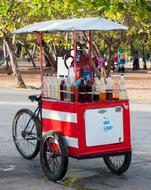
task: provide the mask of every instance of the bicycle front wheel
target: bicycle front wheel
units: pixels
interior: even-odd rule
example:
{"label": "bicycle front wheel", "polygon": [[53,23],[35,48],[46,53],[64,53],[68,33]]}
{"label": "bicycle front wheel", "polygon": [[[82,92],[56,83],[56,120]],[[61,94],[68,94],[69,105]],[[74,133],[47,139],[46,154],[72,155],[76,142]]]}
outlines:
{"label": "bicycle front wheel", "polygon": [[40,146],[41,133],[40,126],[41,128],[40,122],[38,117],[34,116],[33,112],[28,109],[20,109],[16,114],[14,118],[12,127],[13,139],[17,149],[22,156],[26,159],[31,159],[37,156]]}

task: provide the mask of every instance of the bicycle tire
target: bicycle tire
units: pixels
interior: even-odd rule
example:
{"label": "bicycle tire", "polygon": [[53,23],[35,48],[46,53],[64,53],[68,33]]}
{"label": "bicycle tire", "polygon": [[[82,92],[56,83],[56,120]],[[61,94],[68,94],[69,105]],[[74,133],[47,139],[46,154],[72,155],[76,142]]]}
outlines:
{"label": "bicycle tire", "polygon": [[[38,155],[40,147],[41,131],[41,126],[39,118],[37,116],[33,116],[34,114],[31,110],[27,109],[20,109],[16,114],[13,121],[12,129],[13,139],[16,147],[19,153],[26,159],[32,159]],[[31,119],[30,123],[28,119],[28,121],[30,125],[26,126],[27,124],[27,123],[22,121],[21,125],[20,122],[23,117],[25,118],[29,118]],[[23,145],[32,145],[32,151],[29,152],[30,149],[25,147],[22,147],[21,144],[22,142],[26,143]],[[18,132],[20,126],[19,125],[20,123],[21,127],[21,130]],[[27,131],[25,131],[25,129],[27,126]],[[20,135],[21,139],[19,139],[19,137]],[[27,150],[29,151],[26,151]]]}
{"label": "bicycle tire", "polygon": [[[133,153],[129,152],[122,155],[112,156],[107,156],[103,157],[105,163],[109,170],[116,174],[121,174],[127,171],[129,167],[131,162],[132,154]],[[120,163],[117,162],[120,160]],[[123,160],[122,158],[123,155]],[[113,162],[114,160],[114,164]]]}
{"label": "bicycle tire", "polygon": [[[64,140],[62,135],[58,132],[54,131],[49,131],[51,132],[47,132],[44,136],[40,147],[40,156],[41,166],[45,174],[48,178],[50,180],[55,182],[62,179],[65,175],[67,171],[68,165],[68,156],[66,144]],[[52,169],[51,167],[52,165]]]}

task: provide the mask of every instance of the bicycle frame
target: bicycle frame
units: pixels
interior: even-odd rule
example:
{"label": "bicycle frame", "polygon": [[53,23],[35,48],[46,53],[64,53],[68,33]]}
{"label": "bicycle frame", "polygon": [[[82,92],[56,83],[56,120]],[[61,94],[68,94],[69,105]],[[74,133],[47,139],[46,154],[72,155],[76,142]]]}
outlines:
{"label": "bicycle frame", "polygon": [[[41,99],[38,103],[38,106],[34,112],[32,116],[29,120],[24,130],[24,133],[28,127],[28,126],[30,122],[34,117],[38,117],[41,123],[42,114],[42,110],[41,107],[42,109],[41,104]],[[34,126],[33,126],[31,130],[32,132],[32,130]]]}

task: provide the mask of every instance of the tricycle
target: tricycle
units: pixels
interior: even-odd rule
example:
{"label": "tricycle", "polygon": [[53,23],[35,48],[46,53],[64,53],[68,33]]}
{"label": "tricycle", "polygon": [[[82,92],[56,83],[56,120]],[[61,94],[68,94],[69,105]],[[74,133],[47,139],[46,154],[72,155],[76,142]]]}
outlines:
{"label": "tricycle", "polygon": [[[103,30],[103,31],[114,30],[126,30],[127,27],[107,20],[103,18],[81,18],[77,19],[71,19],[55,20],[36,23],[24,27],[15,31],[16,34],[25,33],[34,33],[38,36],[40,49],[41,77],[41,94],[28,96],[31,101],[38,101],[38,106],[34,113],[28,109],[21,109],[16,114],[13,123],[13,136],[15,144],[20,154],[27,159],[31,159],[35,157],[40,149],[40,159],[42,168],[45,174],[50,180],[55,181],[61,180],[66,174],[68,166],[68,158],[84,159],[102,157],[106,165],[113,173],[120,174],[126,171],[130,167],[132,150],[131,149],[129,100],[126,98],[113,98],[113,93],[108,89],[105,90],[106,99],[100,99],[100,94],[94,92],[92,86],[95,82],[97,69],[94,68],[92,51],[93,47],[92,40],[92,31]],[[73,35],[73,48],[66,53],[63,60],[66,68],[62,76],[63,71],[59,69],[60,73],[55,76],[50,76],[44,72],[43,63],[42,36],[43,32],[50,33],[69,33]],[[77,41],[77,33],[82,33],[87,40],[87,47],[85,52],[84,45]],[[121,92],[115,91],[116,95]]]}

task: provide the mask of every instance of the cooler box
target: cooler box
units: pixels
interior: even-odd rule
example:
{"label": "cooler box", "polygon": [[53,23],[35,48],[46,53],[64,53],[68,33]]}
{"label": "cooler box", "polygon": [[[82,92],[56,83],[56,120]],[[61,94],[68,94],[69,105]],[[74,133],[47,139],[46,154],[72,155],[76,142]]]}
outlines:
{"label": "cooler box", "polygon": [[52,130],[59,131],[63,136],[66,142],[68,150],[69,155],[80,159],[85,158],[102,156],[107,154],[111,155],[116,154],[122,154],[131,151],[130,133],[129,106],[129,100],[119,101],[113,101],[85,103],[78,103],[55,101],[46,99],[42,99],[42,129],[43,133]]}

